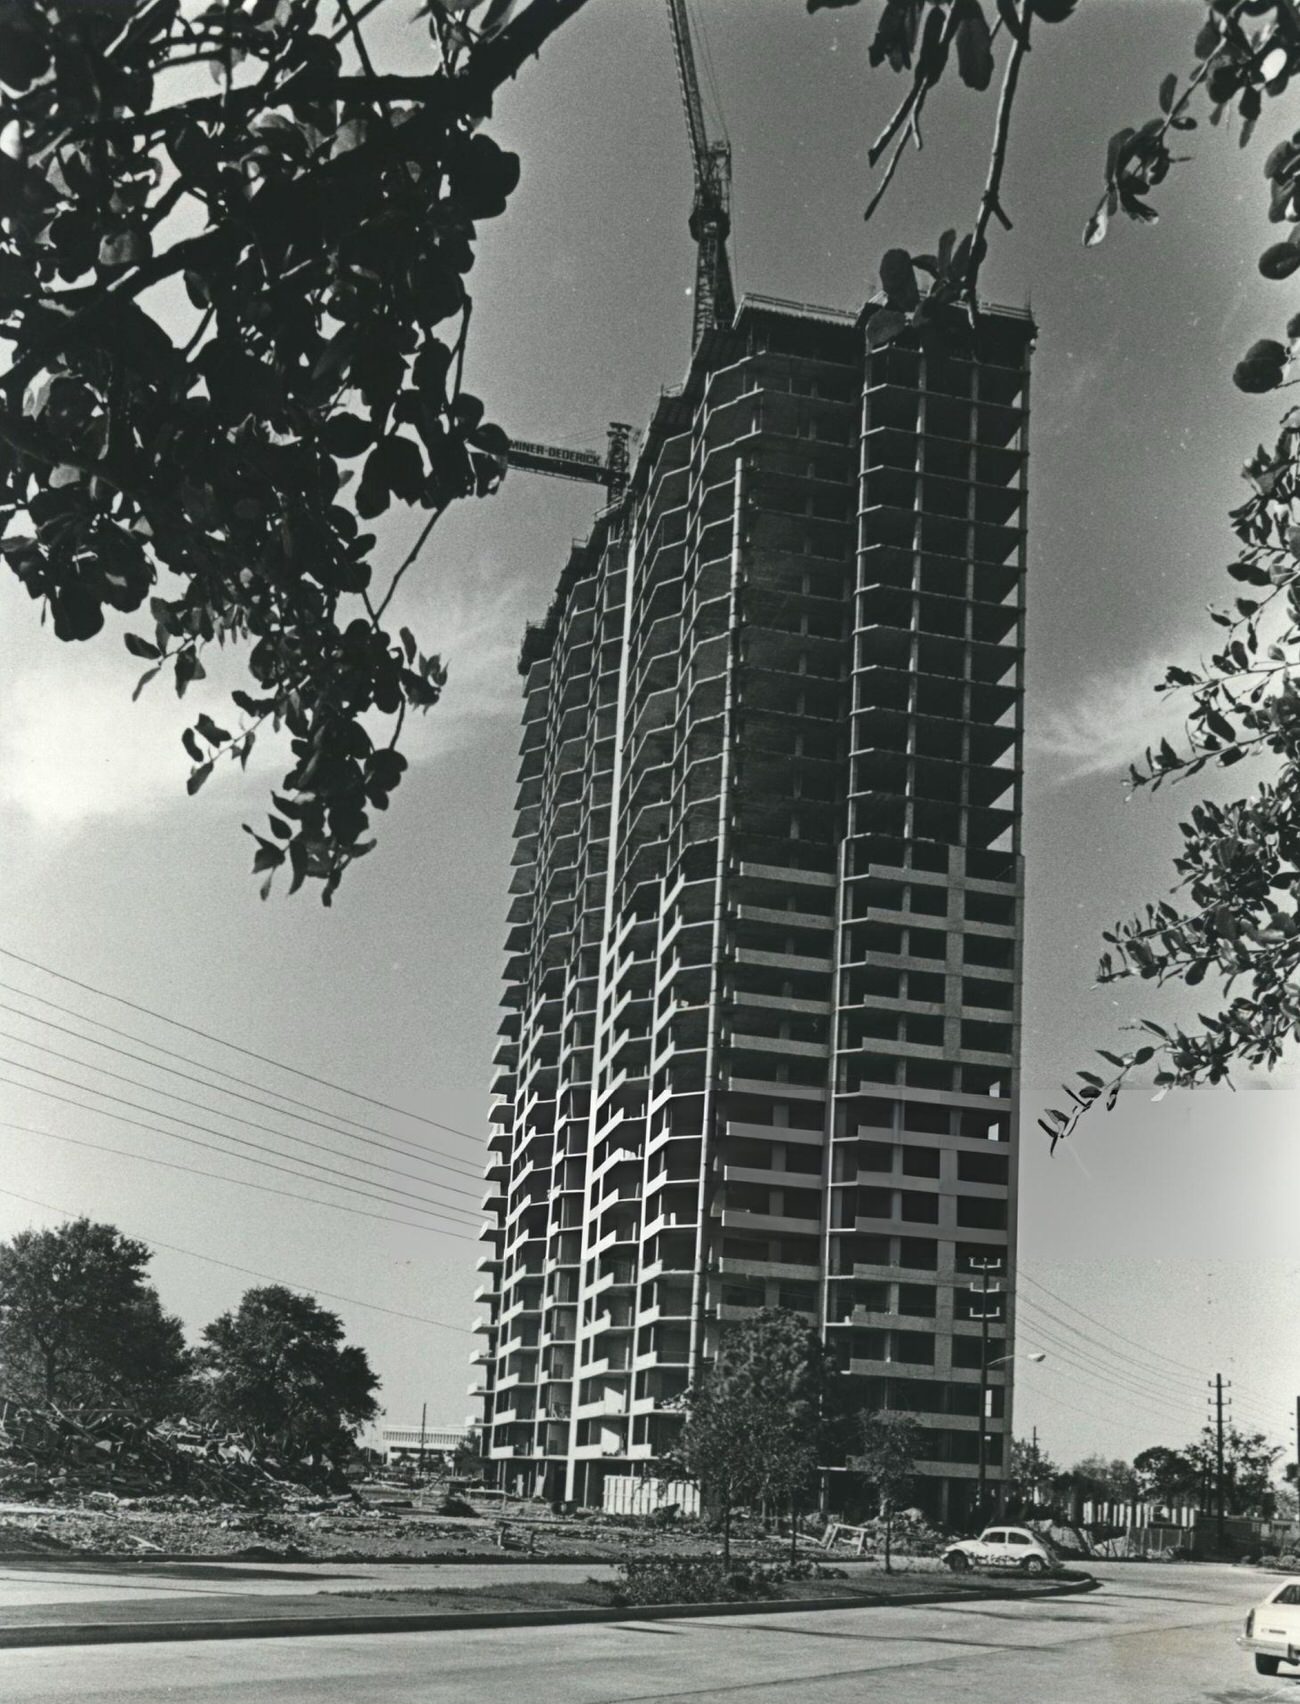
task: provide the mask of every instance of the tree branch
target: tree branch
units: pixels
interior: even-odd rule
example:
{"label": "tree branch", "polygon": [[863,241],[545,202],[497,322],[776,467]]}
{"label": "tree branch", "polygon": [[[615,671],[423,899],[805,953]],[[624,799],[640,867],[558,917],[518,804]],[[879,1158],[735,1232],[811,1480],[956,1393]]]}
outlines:
{"label": "tree branch", "polygon": [[988,173],[981,199],[968,261],[964,291],[970,311],[974,314],[978,305],[978,280],[980,268],[987,253],[987,231],[990,219],[996,215],[1007,229],[1011,226],[999,199],[1009,144],[1011,115],[1022,61],[1029,48],[1029,32],[1033,11],[1032,0],[1021,0],[1020,25],[1011,47],[1000,93]]}

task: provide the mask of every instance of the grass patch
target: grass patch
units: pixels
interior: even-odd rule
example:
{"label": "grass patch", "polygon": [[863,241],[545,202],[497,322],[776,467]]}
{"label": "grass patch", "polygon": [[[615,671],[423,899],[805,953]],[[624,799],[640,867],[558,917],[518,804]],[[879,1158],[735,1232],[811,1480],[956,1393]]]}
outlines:
{"label": "grass patch", "polygon": [[[341,1600],[362,1600],[415,1612],[472,1614],[618,1607],[634,1618],[637,1609],[620,1594],[618,1581],[579,1582],[522,1581],[464,1587],[371,1588],[319,1594]],[[921,1588],[927,1598],[975,1597],[994,1588],[1012,1595],[1035,1595],[1045,1585],[1059,1583],[1063,1576],[1037,1581],[994,1575],[968,1575],[961,1578],[935,1573],[887,1576],[873,1573],[869,1577],[806,1579],[774,1582],[763,1598],[754,1599],[754,1611],[761,1612],[764,1603],[843,1598],[849,1605],[867,1596],[873,1600],[915,1595]],[[1088,1576],[1071,1574],[1063,1578],[1084,1579]]]}

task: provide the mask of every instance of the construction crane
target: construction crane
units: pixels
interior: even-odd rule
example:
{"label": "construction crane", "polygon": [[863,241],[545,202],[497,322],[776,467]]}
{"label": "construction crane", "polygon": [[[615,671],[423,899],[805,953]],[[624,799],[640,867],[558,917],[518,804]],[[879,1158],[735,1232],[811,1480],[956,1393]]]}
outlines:
{"label": "construction crane", "polygon": [[697,246],[692,349],[698,346],[705,332],[719,326],[729,326],[735,314],[735,296],[727,248],[730,227],[731,150],[729,142],[710,140],[705,126],[702,102],[685,0],[668,0],[669,18],[694,167],[695,195],[688,226]]}
{"label": "construction crane", "polygon": [[596,452],[570,449],[531,441],[511,440],[505,457],[510,466],[533,472],[606,486],[612,499],[626,487],[628,477],[630,424],[614,421],[609,426],[606,457],[602,459]]}

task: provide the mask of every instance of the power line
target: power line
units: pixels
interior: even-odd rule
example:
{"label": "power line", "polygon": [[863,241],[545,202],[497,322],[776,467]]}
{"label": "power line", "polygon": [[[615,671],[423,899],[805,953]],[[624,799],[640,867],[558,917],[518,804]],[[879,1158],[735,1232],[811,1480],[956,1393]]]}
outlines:
{"label": "power line", "polygon": [[[59,1050],[0,1029],[0,1038],[26,1045],[65,1062],[71,1063],[109,1079],[125,1083],[163,1099],[227,1119],[253,1129],[289,1140],[329,1154],[351,1160],[354,1156],[321,1143],[247,1119],[221,1108],[198,1102],[121,1073],[116,1072],[74,1055],[69,1055]],[[380,1162],[359,1158],[357,1162],[418,1182],[427,1187],[435,1187],[450,1193],[459,1194],[474,1200],[481,1191],[469,1191],[413,1174]],[[11,1064],[18,1064],[20,1068],[33,1071],[38,1069],[19,1062],[4,1060],[0,1055],[0,1061]],[[54,1081],[69,1081],[50,1074]],[[86,1085],[90,1092],[99,1093],[103,1092]],[[165,1109],[165,1116],[175,1116]],[[240,1141],[236,1136],[229,1140]],[[156,1109],[141,1108],[152,1112]],[[324,1167],[329,1171],[335,1168]]]}
{"label": "power line", "polygon": [[[40,1130],[8,1120],[0,1120],[0,1127],[142,1162],[181,1172],[187,1175],[207,1178],[254,1190],[329,1208],[357,1216],[462,1240],[474,1242],[478,1239],[462,1233],[373,1213],[369,1211],[276,1188],[203,1170],[66,1135]],[[133,1124],[138,1121],[123,1120]],[[144,1129],[154,1128],[142,1125]]]}
{"label": "power line", "polygon": [[12,959],[85,991],[127,1007],[157,1020],[258,1061],[366,1103],[475,1142],[476,1138],[461,1130],[315,1075],[165,1015],[143,1005],[76,979],[0,945],[0,956]]}
{"label": "power line", "polygon": [[1034,1325],[1034,1335],[1039,1336],[1052,1347],[1052,1358],[1092,1382],[1101,1382],[1131,1402],[1148,1407],[1154,1412],[1182,1420],[1191,1406],[1198,1403],[1199,1398],[1188,1392],[1184,1400],[1188,1407],[1182,1406],[1176,1396],[1165,1396],[1136,1383],[1129,1383],[1126,1378],[1092,1357],[1082,1361],[1072,1358],[1081,1353],[1075,1346],[1061,1339],[1051,1332]]}
{"label": "power line", "polygon": [[1187,1375],[1166,1374],[1160,1369],[1150,1369],[1148,1363],[1115,1348],[1108,1342],[1095,1337],[1057,1315],[1033,1297],[1025,1296],[1019,1298],[1019,1306],[1033,1309],[1064,1330],[1071,1333],[1096,1349],[1124,1364],[1125,1372],[1129,1366],[1137,1367],[1143,1378],[1163,1389],[1169,1388],[1176,1380],[1181,1385],[1201,1384],[1204,1380],[1194,1380]]}
{"label": "power line", "polygon": [[[381,1134],[389,1139],[388,1143],[376,1141],[368,1145],[391,1147],[391,1151],[419,1159],[421,1150],[441,1157],[447,1169],[469,1177],[480,1175],[471,1167],[462,1166],[458,1157],[426,1144],[392,1136],[391,1132],[376,1132],[345,1115],[328,1111],[234,1075],[204,1061],[199,1061],[122,1030],[80,1012],[0,981],[0,989],[17,994],[152,1050],[248,1088],[254,1088],[297,1107],[338,1120],[338,1124],[324,1123],[250,1096],[174,1069],[19,1007],[0,1001],[0,1009],[24,1019],[144,1064],[157,1071],[163,1071],[301,1122],[359,1142]],[[365,1135],[356,1135],[340,1126],[350,1124]]]}
{"label": "power line", "polygon": [[[406,1197],[406,1192],[390,1189],[388,1195],[397,1195],[404,1198],[396,1201],[368,1190],[332,1183],[329,1179],[298,1171],[268,1161],[249,1158],[244,1162],[270,1169],[304,1180],[317,1182],[345,1193],[382,1202],[386,1206],[398,1206],[406,1209],[419,1211],[429,1217],[446,1219],[448,1223],[459,1224],[473,1221],[471,1216],[461,1219],[450,1218],[450,1214],[462,1210],[451,1208],[442,1208],[436,1212],[432,1207],[407,1204],[417,1202],[423,1198]],[[0,1083],[19,1088],[100,1116],[109,1116],[119,1121],[169,1137],[176,1140],[230,1157],[245,1159],[242,1155],[231,1154],[228,1149],[221,1148],[155,1125],[149,1125],[107,1109],[97,1109],[84,1103],[38,1086],[0,1077]],[[191,1128],[204,1130],[209,1134],[225,1137],[224,1133],[177,1118],[175,1122],[187,1124]],[[136,1105],[104,1091],[87,1090],[108,1099],[118,1100],[125,1105]],[[225,1138],[250,1147],[258,1147],[258,1144],[247,1143],[236,1137]],[[66,1081],[49,1073],[40,1072],[56,1081]],[[136,1106],[136,1110],[153,1113],[154,1109]],[[23,1066],[19,1068],[33,1070],[37,1068]],[[84,1087],[75,1083],[68,1086]]]}
{"label": "power line", "polygon": [[[1123,1342],[1142,1350],[1145,1355],[1165,1361],[1174,1367],[1194,1375],[1199,1384],[1205,1375],[1190,1365],[1153,1349],[1116,1331],[1106,1323],[1095,1318],[1073,1304],[1058,1296],[1018,1266],[1017,1275],[1061,1305]],[[1254,1387],[1238,1382],[1234,1388],[1252,1395],[1259,1402],[1268,1404],[1270,1398]],[[1070,1326],[1072,1330],[1078,1331],[1077,1327]]]}
{"label": "power line", "polygon": [[1204,1376],[1203,1371],[1153,1349],[1116,1331],[1107,1323],[1097,1319],[1072,1303],[1058,1296],[1025,1271],[1022,1266],[1016,1266],[1017,1275],[1058,1303],[1119,1340],[1139,1349],[1147,1355],[1167,1362],[1171,1365],[1196,1376],[1199,1382]]}
{"label": "power line", "polygon": [[[308,1296],[318,1296],[377,1312],[463,1334],[474,1335],[470,1329],[426,1316],[420,1316],[316,1288],[310,1288],[212,1256],[147,1237],[138,1237],[148,1246],[187,1256],[251,1276],[265,1279]],[[70,1210],[19,1193],[7,1188],[0,1188],[0,1194],[65,1215],[70,1218],[78,1216]]]}

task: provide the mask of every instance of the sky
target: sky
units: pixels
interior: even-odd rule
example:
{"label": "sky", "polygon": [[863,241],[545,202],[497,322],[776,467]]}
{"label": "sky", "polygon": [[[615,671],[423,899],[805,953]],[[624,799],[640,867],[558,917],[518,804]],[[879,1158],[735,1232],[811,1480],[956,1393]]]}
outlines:
{"label": "sky", "polygon": [[[181,704],[158,684],[130,704],[137,668],[113,635],[77,648],[57,643],[14,581],[0,590],[0,1238],[83,1211],[154,1244],[153,1280],[192,1335],[267,1277],[328,1297],[381,1376],[390,1421],[454,1425],[468,1414],[481,1149],[495,1046],[518,731],[517,645],[525,618],[540,618],[571,541],[591,522],[592,490],[514,472],[497,497],[455,510],[438,527],[400,614],[451,668],[445,701],[408,733],[412,765],[368,859],[349,873],[331,911],[309,894],[259,901],[241,821],[256,819],[276,771],[265,754],[187,799],[180,730],[235,680],[212,669],[210,697]],[[1042,30],[1024,69],[1004,198],[1016,228],[994,238],[984,294],[1032,308],[1040,328],[1032,390],[1019,1350],[1046,1354],[1019,1369],[1016,1418],[1060,1462],[1188,1441],[1204,1422],[1213,1374],[1232,1381],[1233,1416],[1294,1452],[1300,1175],[1295,1068],[1228,1090],[1153,1097],[1135,1089],[1050,1158],[1034,1121],[1061,1081],[1143,1012],[1164,1021],[1187,1011],[1176,997],[1093,985],[1102,928],[1168,887],[1185,794],[1127,799],[1125,766],[1176,714],[1151,689],[1168,661],[1187,663],[1211,648],[1205,605],[1225,599],[1241,464],[1277,425],[1277,401],[1237,394],[1228,375],[1247,343],[1276,331],[1295,303],[1258,276],[1267,126],[1243,155],[1230,128],[1199,131],[1158,197],[1159,225],[1117,228],[1097,250],[1078,240],[1101,187],[1106,137],[1152,113],[1162,73],[1185,67],[1200,8],[1186,0],[1092,0],[1068,26]],[[499,100],[491,133],[523,155],[523,178],[505,216],[482,229],[467,381],[512,436],[600,449],[609,419],[641,421],[687,365],[691,321],[690,162],[661,0],[592,0]],[[734,262],[741,289],[854,309],[873,291],[880,253],[970,226],[992,122],[992,101],[954,87],[931,100],[924,136],[869,226],[867,148],[902,89],[866,61],[877,5],[807,14],[801,0],[693,0],[711,123],[724,122],[734,150]],[[403,0],[376,14],[380,63],[414,70],[428,49]],[[373,1199],[266,1169],[260,1143],[293,1172],[334,1165]],[[397,520],[381,539],[395,557],[415,523]]]}

